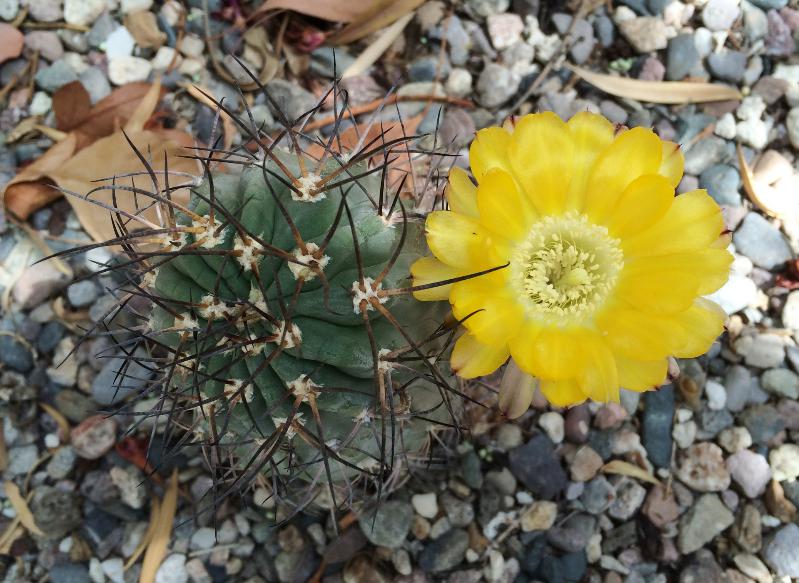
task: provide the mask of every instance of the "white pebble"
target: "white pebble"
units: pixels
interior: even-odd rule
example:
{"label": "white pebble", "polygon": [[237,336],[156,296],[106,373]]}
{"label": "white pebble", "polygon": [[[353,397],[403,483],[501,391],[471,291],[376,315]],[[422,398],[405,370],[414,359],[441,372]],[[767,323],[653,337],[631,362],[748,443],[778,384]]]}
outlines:
{"label": "white pebble", "polygon": [[146,80],[152,70],[152,66],[149,61],[142,58],[129,56],[114,57],[109,59],[108,70],[108,76],[110,81],[116,85],[122,85],[133,82]]}
{"label": "white pebble", "polygon": [[416,513],[425,518],[434,518],[438,513],[438,506],[436,494],[432,492],[428,493],[416,494],[411,498],[411,503]]}
{"label": "white pebble", "polygon": [[561,414],[554,412],[548,412],[543,414],[542,414],[538,421],[539,426],[544,430],[553,443],[558,444],[563,441],[565,432],[564,425],[564,420]]}
{"label": "white pebble", "polygon": [[52,99],[47,93],[39,91],[34,94],[29,107],[29,114],[36,116],[43,116],[50,112],[52,105]]}
{"label": "white pebble", "polygon": [[725,387],[716,381],[708,380],[705,386],[705,393],[708,400],[708,407],[712,410],[720,410],[725,408],[727,396]]}

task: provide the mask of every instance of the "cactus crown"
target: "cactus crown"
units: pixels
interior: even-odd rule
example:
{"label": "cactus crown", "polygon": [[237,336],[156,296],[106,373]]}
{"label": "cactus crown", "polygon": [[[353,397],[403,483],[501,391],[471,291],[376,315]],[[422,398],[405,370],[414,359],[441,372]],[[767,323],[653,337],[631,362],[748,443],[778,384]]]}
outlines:
{"label": "cactus crown", "polygon": [[384,133],[344,154],[334,150],[340,122],[347,114],[346,97],[335,83],[330,92],[339,115],[332,135],[325,142],[309,143],[301,128],[316,109],[297,120],[284,120],[280,135],[270,137],[248,117],[240,117],[218,102],[220,114],[230,116],[245,135],[245,145],[232,150],[210,148],[196,156],[204,170],[202,178],[181,186],[170,172],[155,172],[140,152],[152,189],[121,185],[117,179],[96,189],[139,198],[140,214],[112,213],[117,237],[102,244],[123,247],[128,260],[100,272],[125,270],[125,284],[115,292],[120,300],[104,320],[105,325],[122,314],[135,322],[116,334],[124,359],[117,382],[123,389],[130,360],[153,376],[125,406],[139,411],[138,423],[151,416],[168,419],[168,443],[199,448],[219,479],[208,505],[257,481],[299,509],[320,493],[336,508],[348,505],[359,479],[373,480],[379,494],[385,479],[411,458],[419,458],[433,427],[454,425],[455,411],[449,377],[438,364],[451,333],[442,325],[447,309],[439,303],[418,303],[410,297],[409,265],[426,251],[422,223],[407,192],[412,176],[397,177],[396,166],[417,156],[408,138],[388,139]]}

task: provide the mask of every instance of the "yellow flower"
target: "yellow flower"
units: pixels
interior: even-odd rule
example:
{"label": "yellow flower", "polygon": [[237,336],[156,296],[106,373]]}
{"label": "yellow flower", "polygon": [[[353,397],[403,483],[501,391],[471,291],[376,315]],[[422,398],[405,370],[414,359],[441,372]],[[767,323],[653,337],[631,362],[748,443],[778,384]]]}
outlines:
{"label": "yellow flower", "polygon": [[[434,256],[422,258],[411,267],[415,286],[431,286],[414,293],[419,300],[450,300],[455,315],[467,330],[455,343],[450,363],[460,376],[469,378],[493,372],[511,356],[517,367],[538,379],[542,391],[552,404],[565,407],[588,399],[618,402],[620,386],[637,392],[657,388],[666,378],[669,355],[686,358],[702,355],[722,330],[726,315],[718,306],[703,297],[725,284],[732,259],[720,209],[703,189],[674,196],[683,172],[683,156],[677,144],[659,139],[651,130],[640,128],[616,130],[606,118],[585,111],[565,122],[552,113],[529,114],[504,128],[494,127],[479,131],[469,151],[476,187],[463,169],[452,169],[446,193],[450,210],[431,212],[426,221],[427,240]],[[533,395],[530,388],[525,396],[511,395],[516,415],[526,409]],[[495,269],[474,277],[463,277]]]}

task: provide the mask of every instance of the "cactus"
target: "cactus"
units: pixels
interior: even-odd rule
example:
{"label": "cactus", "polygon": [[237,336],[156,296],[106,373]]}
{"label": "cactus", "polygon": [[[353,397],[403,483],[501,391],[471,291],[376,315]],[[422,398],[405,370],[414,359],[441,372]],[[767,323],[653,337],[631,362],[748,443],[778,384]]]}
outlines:
{"label": "cactus", "polygon": [[[456,422],[448,374],[439,364],[450,334],[442,324],[449,307],[444,303],[422,303],[411,298],[410,265],[427,252],[421,217],[400,196],[406,181],[391,189],[389,172],[411,155],[408,139],[378,139],[344,156],[332,151],[333,137],[311,154],[296,121],[287,121],[280,139],[273,142],[251,122],[218,105],[238,123],[255,154],[242,147],[232,152],[213,148],[197,156],[206,172],[189,186],[175,186],[176,178],[147,169],[152,190],[112,182],[99,188],[112,189],[118,197],[132,191],[162,223],[135,230],[139,218],[117,213],[114,220],[119,236],[103,245],[122,245],[129,259],[107,270],[128,269],[128,284],[110,317],[144,303],[145,308],[134,315],[140,320],[119,340],[126,356],[153,371],[154,375],[134,401],[157,395],[156,404],[141,417],[167,417],[169,442],[200,448],[220,479],[209,503],[248,486],[256,479],[299,508],[320,494],[337,508],[350,504],[355,481],[364,477],[376,482],[378,494],[384,479],[426,448],[431,429]],[[180,204],[178,193],[190,189],[188,204]],[[123,364],[118,385],[126,385]]]}

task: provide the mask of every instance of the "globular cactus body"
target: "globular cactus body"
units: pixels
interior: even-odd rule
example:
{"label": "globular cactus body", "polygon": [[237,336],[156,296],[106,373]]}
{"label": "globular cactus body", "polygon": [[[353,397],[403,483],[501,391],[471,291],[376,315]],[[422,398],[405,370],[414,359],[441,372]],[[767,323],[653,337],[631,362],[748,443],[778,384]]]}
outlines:
{"label": "globular cactus body", "polygon": [[261,160],[209,174],[192,192],[188,207],[174,211],[173,227],[160,235],[159,249],[139,254],[142,290],[154,300],[145,334],[164,355],[156,383],[173,401],[186,403],[192,418],[191,431],[202,444],[229,452],[227,464],[250,478],[262,471],[272,474],[272,481],[346,482],[364,471],[377,476],[405,452],[418,452],[426,442],[431,428],[451,415],[435,360],[443,342],[433,339],[447,310],[440,304],[416,302],[409,294],[389,292],[409,287],[410,264],[426,252],[422,222],[408,219],[399,201],[386,201],[384,175],[368,168],[366,163],[330,158],[324,163],[276,148]]}

